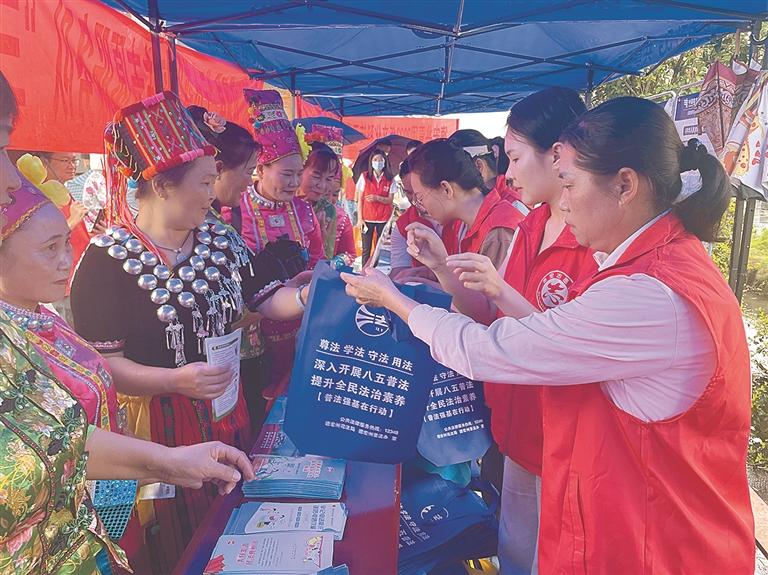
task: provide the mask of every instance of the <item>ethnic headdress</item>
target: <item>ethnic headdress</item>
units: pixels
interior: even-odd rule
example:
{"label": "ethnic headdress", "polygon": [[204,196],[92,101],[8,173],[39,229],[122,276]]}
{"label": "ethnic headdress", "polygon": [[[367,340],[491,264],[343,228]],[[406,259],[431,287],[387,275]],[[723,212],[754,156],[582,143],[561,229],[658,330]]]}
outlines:
{"label": "ethnic headdress", "polygon": [[2,208],[2,212],[3,216],[0,220],[2,224],[2,228],[0,228],[0,239],[5,240],[25,222],[38,210],[45,205],[52,203],[44,193],[38,189],[28,180],[20,174],[21,182],[20,188],[15,191],[10,193],[11,202]]}
{"label": "ethnic headdress", "polygon": [[343,149],[343,130],[337,127],[315,124],[309,132],[305,136],[306,143],[320,142],[325,144],[332,149],[341,161]]}
{"label": "ethnic headdress", "polygon": [[293,154],[300,154],[300,147],[295,131],[288,120],[284,110],[282,98],[276,90],[262,90],[244,89],[244,94],[248,107],[249,116],[255,132],[255,139],[263,147],[258,157],[258,164],[266,165]]}
{"label": "ethnic headdress", "polygon": [[147,181],[160,173],[203,156],[215,156],[216,150],[200,132],[176,94],[167,91],[159,93],[120,110],[115,115],[112,123],[108,125],[104,136],[108,165],[107,174],[109,198],[107,206],[107,217],[110,224],[117,223],[129,226],[132,221],[126,199],[128,178],[136,179],[142,177]]}

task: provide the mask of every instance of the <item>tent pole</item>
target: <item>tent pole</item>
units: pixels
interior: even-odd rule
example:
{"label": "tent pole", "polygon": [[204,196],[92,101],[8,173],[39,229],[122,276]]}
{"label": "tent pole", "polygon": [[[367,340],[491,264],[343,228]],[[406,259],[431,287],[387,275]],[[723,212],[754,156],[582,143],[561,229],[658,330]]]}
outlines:
{"label": "tent pole", "polygon": [[177,94],[179,93],[178,73],[177,62],[177,47],[175,35],[169,34],[167,38],[170,50],[170,87],[171,91]]}
{"label": "tent pole", "polygon": [[150,23],[152,24],[151,33],[151,41],[155,92],[161,92],[164,88],[163,84],[162,61],[160,38],[159,32],[161,28],[159,21],[159,13],[157,0],[148,0],[148,10]]}
{"label": "tent pole", "polygon": [[585,104],[588,109],[591,108],[594,86],[594,68],[588,64],[587,73],[587,91],[585,97]]}
{"label": "tent pole", "polygon": [[296,99],[296,75],[295,71],[292,71],[290,76],[291,86],[290,91],[292,96],[291,101],[292,119],[296,119],[297,102]]}
{"label": "tent pole", "polygon": [[739,274],[737,280],[735,295],[741,304],[744,288],[746,284],[749,255],[756,203],[756,198],[750,198],[746,200],[745,206],[744,225],[741,240],[741,246],[739,256]]}
{"label": "tent pole", "polygon": [[731,241],[732,246],[729,267],[729,272],[728,279],[729,285],[734,293],[736,293],[739,274],[739,267],[742,232],[743,232],[744,210],[745,200],[739,196],[738,191],[735,201],[733,229]]}

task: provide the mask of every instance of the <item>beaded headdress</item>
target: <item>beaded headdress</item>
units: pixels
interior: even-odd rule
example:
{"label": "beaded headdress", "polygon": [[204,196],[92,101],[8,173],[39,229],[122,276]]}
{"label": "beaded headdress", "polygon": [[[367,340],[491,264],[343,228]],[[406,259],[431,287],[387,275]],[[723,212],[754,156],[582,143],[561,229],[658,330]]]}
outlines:
{"label": "beaded headdress", "polygon": [[3,216],[0,220],[2,227],[0,230],[0,239],[5,240],[25,222],[38,210],[45,205],[52,203],[43,192],[38,189],[28,180],[20,174],[21,182],[20,188],[10,193],[10,202],[2,208],[2,212]]}
{"label": "beaded headdress", "polygon": [[319,142],[323,143],[333,150],[341,161],[343,149],[343,130],[337,127],[315,124],[309,132],[304,136],[307,143]]}
{"label": "beaded headdress", "polygon": [[215,156],[215,147],[209,144],[195,124],[176,94],[166,91],[154,95],[120,110],[115,115],[112,123],[107,126],[104,137],[106,154],[108,158],[107,181],[109,196],[107,204],[107,220],[110,224],[119,223],[131,228],[132,218],[126,199],[127,179],[141,177],[148,181],[158,174],[203,156]]}
{"label": "beaded headdress", "polygon": [[258,157],[259,164],[266,165],[293,154],[300,154],[300,147],[295,131],[288,120],[284,110],[282,98],[276,90],[262,90],[244,89],[245,98],[248,105],[249,116],[255,131],[255,139],[263,147]]}

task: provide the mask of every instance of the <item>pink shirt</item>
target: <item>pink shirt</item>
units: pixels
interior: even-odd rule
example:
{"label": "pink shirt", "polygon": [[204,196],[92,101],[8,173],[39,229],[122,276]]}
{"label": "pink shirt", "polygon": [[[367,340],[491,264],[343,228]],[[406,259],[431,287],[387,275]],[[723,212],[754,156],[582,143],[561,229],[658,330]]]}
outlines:
{"label": "pink shirt", "polygon": [[[416,307],[409,317],[409,325],[415,335],[430,345],[433,357],[441,363],[472,379],[512,384],[569,385],[602,381],[602,388],[617,407],[645,421],[662,420],[686,411],[702,393],[714,371],[714,344],[702,318],[686,301],[661,282],[644,274],[608,278],[595,284],[579,297],[555,308],[520,319],[504,317],[487,326],[476,323],[465,316],[424,305]],[[609,255],[595,254],[602,270],[614,265],[633,240],[659,218],[655,218],[640,229]]]}

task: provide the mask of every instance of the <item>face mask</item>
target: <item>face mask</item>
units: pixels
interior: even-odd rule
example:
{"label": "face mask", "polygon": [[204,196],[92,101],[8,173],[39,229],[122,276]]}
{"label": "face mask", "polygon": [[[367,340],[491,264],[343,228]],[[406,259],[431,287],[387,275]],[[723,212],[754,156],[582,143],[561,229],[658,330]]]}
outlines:
{"label": "face mask", "polygon": [[384,169],[385,163],[382,161],[373,161],[372,164],[373,169],[377,171],[381,171]]}

